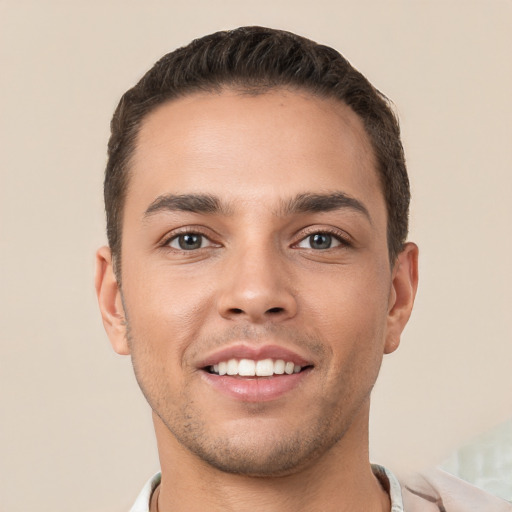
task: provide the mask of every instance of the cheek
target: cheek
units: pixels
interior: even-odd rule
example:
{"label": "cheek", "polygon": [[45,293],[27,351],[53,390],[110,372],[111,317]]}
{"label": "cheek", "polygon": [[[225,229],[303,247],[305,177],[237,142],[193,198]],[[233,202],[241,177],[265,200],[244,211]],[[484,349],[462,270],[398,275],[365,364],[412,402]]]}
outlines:
{"label": "cheek", "polygon": [[306,316],[310,314],[335,335],[354,329],[362,332],[376,330],[385,323],[387,313],[389,290],[389,283],[386,275],[371,268],[353,266],[349,268],[339,267],[330,272],[315,276],[314,280],[305,280],[298,276],[300,290],[300,298],[307,311]]}
{"label": "cheek", "polygon": [[364,268],[354,269],[341,269],[324,278],[315,280],[314,286],[310,283],[304,286],[303,302],[304,316],[322,339],[331,354],[330,363],[330,378],[337,379],[344,375],[367,371],[366,369],[373,368],[374,373],[378,372],[384,349],[389,288],[385,275],[376,273]]}
{"label": "cheek", "polygon": [[193,341],[199,337],[205,308],[201,306],[201,301],[197,294],[192,294],[186,284],[175,279],[171,281],[162,278],[162,274],[154,278],[146,274],[146,279],[135,282],[127,280],[124,286],[124,291],[129,332],[132,362],[136,378],[141,389],[152,408],[156,411],[179,407],[180,397],[185,391],[186,374],[192,370],[186,363],[186,351]]}
{"label": "cheek", "polygon": [[[197,339],[212,303],[211,292],[207,286],[198,287],[193,278],[177,274],[171,276],[163,269],[152,272],[146,269],[142,278],[132,279],[128,277],[123,284],[123,292],[127,318],[129,324],[133,357],[138,359],[140,363],[152,361],[172,367],[183,366],[183,354],[193,339]],[[138,276],[143,275],[133,264],[130,268],[125,268],[126,276]]]}

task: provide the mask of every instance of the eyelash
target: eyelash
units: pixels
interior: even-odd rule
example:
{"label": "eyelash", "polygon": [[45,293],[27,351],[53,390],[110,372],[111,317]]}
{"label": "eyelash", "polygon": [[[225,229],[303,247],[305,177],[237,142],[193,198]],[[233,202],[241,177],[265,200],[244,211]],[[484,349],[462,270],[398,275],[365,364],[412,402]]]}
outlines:
{"label": "eyelash", "polygon": [[[300,240],[293,245],[296,246],[310,237],[318,234],[329,235],[339,242],[341,248],[346,248],[354,246],[352,242],[348,235],[343,233],[338,230],[330,228],[310,228],[301,234]],[[330,248],[323,250],[329,250]]]}
{"label": "eyelash", "polygon": [[[337,230],[326,228],[308,228],[305,232],[301,233],[301,237],[298,241],[294,243],[292,247],[297,247],[302,242],[314,235],[328,235],[333,237],[340,244],[339,247],[343,248],[352,247],[353,245],[349,237]],[[220,247],[220,244],[216,244],[209,236],[200,229],[190,228],[186,228],[181,231],[174,232],[165,237],[159,245],[164,248],[168,248],[176,251],[191,252],[207,247],[202,247],[188,251],[185,249],[179,249],[171,247],[170,243],[181,236],[190,235],[200,236],[209,241],[212,246]],[[339,246],[323,249],[324,251],[338,247]],[[317,250],[310,248],[310,250],[321,251],[319,248]]]}

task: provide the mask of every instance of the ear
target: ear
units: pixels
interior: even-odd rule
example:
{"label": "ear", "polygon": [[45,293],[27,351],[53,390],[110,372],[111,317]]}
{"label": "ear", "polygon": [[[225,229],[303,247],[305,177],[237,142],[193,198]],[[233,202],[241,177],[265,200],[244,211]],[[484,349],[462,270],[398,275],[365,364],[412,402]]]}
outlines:
{"label": "ear", "polygon": [[114,271],[111,251],[109,247],[101,247],[96,254],[96,266],[95,287],[104,327],[115,352],[122,355],[126,355],[130,354],[130,350],[126,335],[126,328],[125,315],[121,297],[121,292]]}
{"label": "ear", "polygon": [[387,328],[384,352],[386,354],[393,352],[398,348],[401,334],[411,315],[418,284],[418,247],[413,243],[407,243],[398,256],[393,269],[392,278],[392,283],[388,306]]}

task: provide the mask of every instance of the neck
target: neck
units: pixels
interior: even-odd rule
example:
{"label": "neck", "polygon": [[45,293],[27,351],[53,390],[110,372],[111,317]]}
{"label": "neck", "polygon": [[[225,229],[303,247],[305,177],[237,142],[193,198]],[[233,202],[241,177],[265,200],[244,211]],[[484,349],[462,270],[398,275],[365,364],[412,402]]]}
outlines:
{"label": "neck", "polygon": [[200,460],[178,443],[158,417],[154,417],[162,472],[162,479],[154,505],[158,502],[158,512],[201,512],[205,510],[205,502],[211,512],[252,512],[259,509],[268,512],[303,512],[320,511],[324,512],[391,511],[389,497],[371,471],[368,453],[368,426],[367,416],[360,421],[356,420],[338,443],[326,453],[304,466],[286,475],[274,477],[255,477],[223,472]]}

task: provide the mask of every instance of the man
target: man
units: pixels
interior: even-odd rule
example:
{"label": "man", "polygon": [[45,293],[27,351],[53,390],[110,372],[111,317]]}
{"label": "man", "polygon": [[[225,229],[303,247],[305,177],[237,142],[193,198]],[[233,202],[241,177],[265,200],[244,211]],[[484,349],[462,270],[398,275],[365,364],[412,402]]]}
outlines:
{"label": "man", "polygon": [[[384,97],[336,51],[289,33],[252,26],[204,37],[163,57],[121,100],[113,118],[105,182],[108,246],[98,250],[96,287],[104,324],[115,352],[131,355],[136,378],[152,409],[162,472],[150,480],[131,511],[402,511],[400,484],[389,471],[368,462],[368,424],[370,396],[384,354],[395,350],[412,309],[418,278],[416,245],[407,242],[409,187],[397,122]],[[414,497],[430,506],[432,501]]]}

